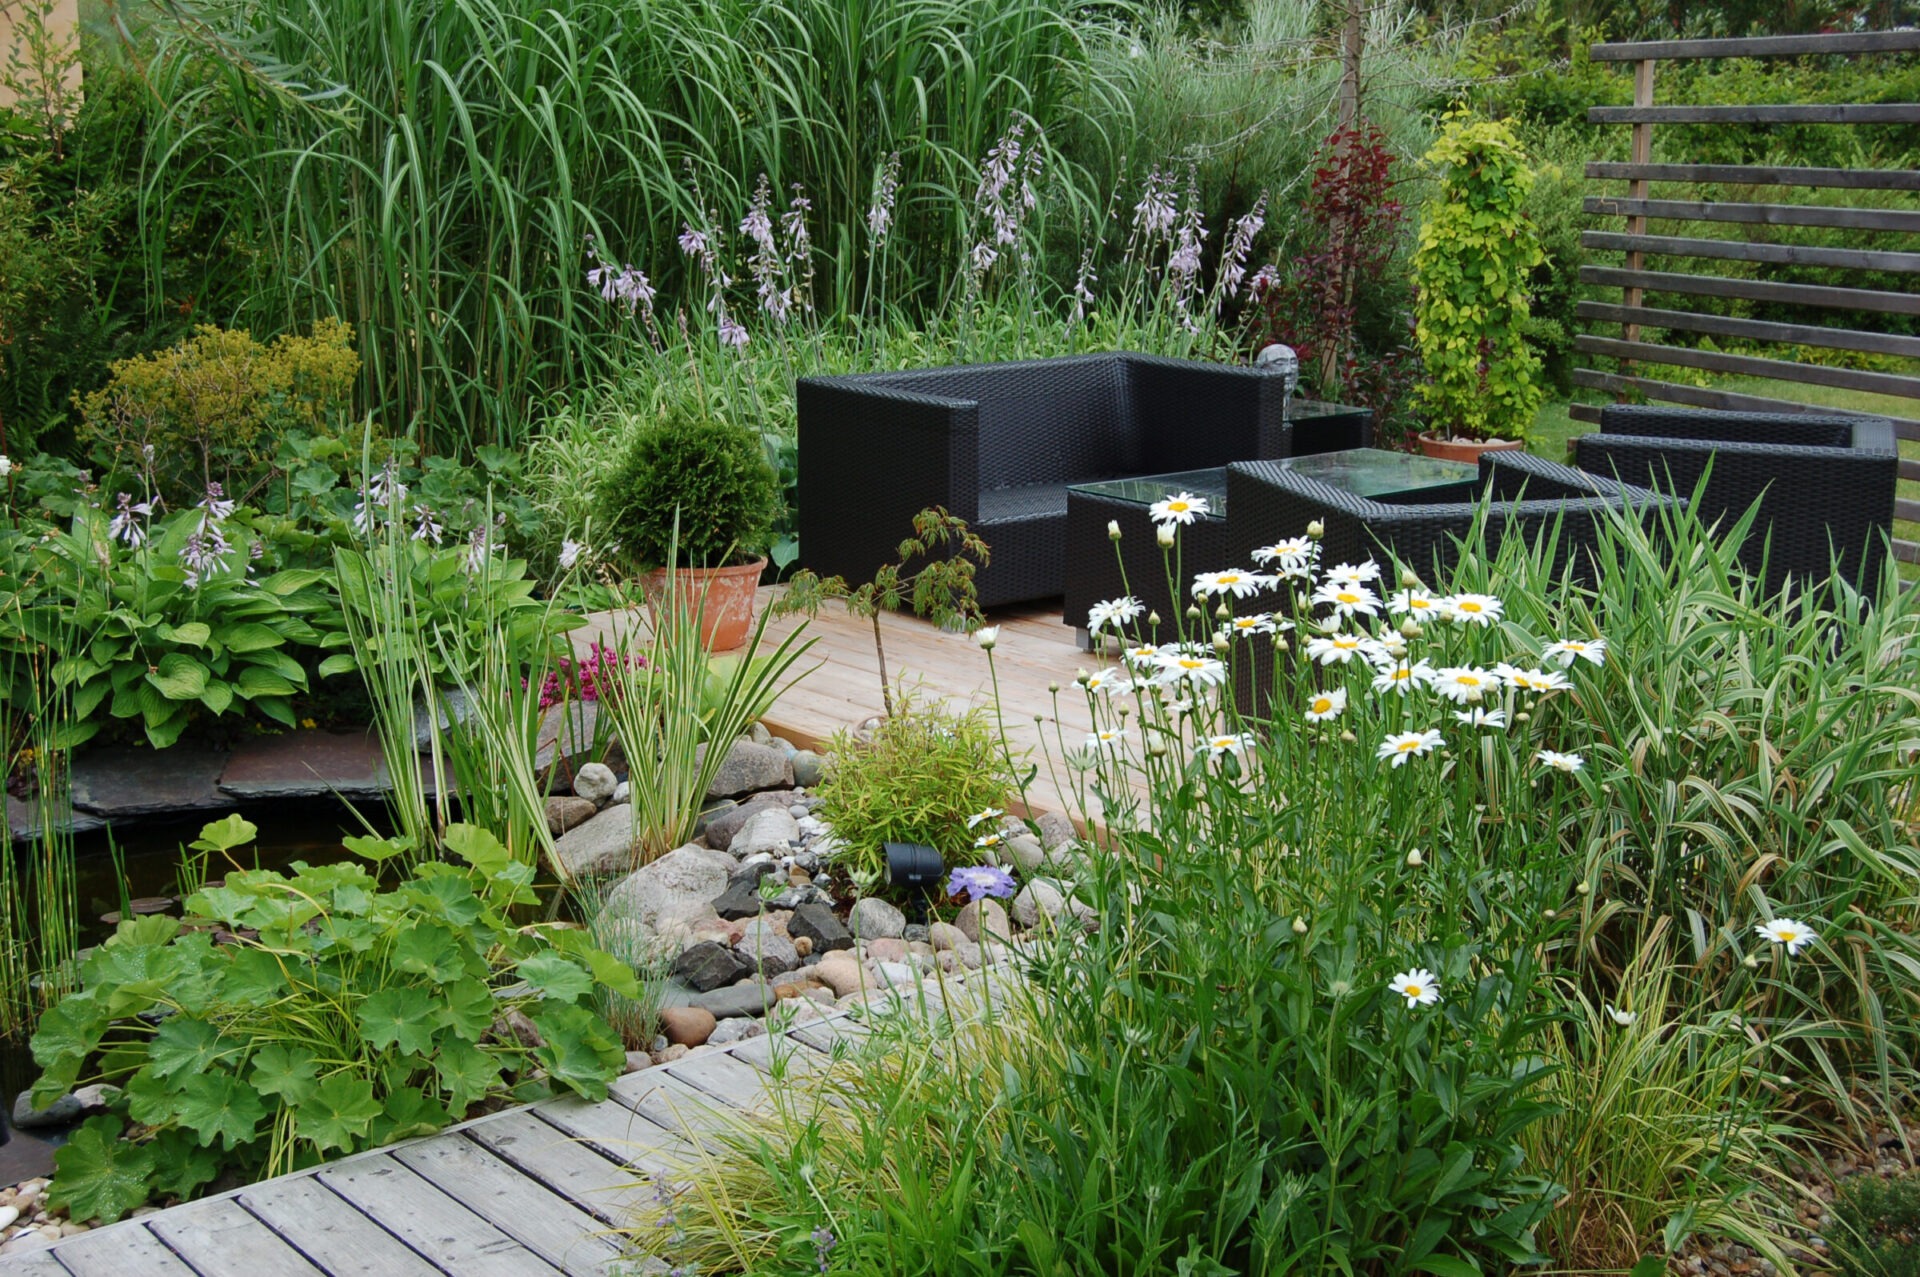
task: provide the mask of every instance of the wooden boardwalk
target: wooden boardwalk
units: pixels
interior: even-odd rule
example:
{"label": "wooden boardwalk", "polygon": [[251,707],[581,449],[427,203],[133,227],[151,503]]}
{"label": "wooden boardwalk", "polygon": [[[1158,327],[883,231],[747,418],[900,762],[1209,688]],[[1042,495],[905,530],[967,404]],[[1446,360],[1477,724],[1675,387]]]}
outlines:
{"label": "wooden boardwalk", "polygon": [[[990,672],[987,655],[969,635],[946,632],[908,613],[882,615],[881,628],[890,680],[922,703],[961,708],[994,705],[993,674],[998,673],[1001,712],[1012,750],[1040,768],[1026,800],[1034,811],[1055,810],[1079,820],[1085,814],[1061,752],[1082,747],[1091,724],[1084,693],[1074,683],[1076,671],[1112,664],[1112,659],[1080,651],[1056,605],[997,610],[988,621],[1001,627]],[[884,711],[871,621],[850,616],[842,604],[828,602],[810,623],[799,617],[777,619],[767,627],[770,644],[804,623],[816,643],[804,665],[816,667],[780,698],[765,720],[770,730],[804,748],[823,748],[834,735]],[[602,614],[574,636],[578,647],[610,635],[618,620]],[[761,589],[760,606],[766,607],[779,587]]]}
{"label": "wooden boardwalk", "polygon": [[[793,1085],[828,1061],[837,1041],[855,1042],[872,1031],[843,1012],[831,1012],[776,1036],[761,1036],[624,1076],[600,1104],[567,1097],[491,1114],[437,1133],[63,1239],[44,1250],[0,1258],[0,1273],[45,1277],[364,1277],[515,1277],[664,1272],[623,1247],[613,1230],[634,1223],[633,1208],[652,1196],[651,1175],[684,1179],[704,1132],[762,1104],[772,1086]],[[964,990],[967,1001],[993,998],[1004,977],[971,971],[965,981],[927,982],[924,1002],[907,1002],[904,1014],[939,1014],[947,991]]]}

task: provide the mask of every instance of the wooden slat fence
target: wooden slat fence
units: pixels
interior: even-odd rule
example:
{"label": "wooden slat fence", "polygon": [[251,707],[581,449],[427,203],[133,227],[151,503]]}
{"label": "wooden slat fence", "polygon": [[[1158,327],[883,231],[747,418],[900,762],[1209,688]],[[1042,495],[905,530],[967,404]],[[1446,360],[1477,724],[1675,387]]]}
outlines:
{"label": "wooden slat fence", "polygon": [[[1655,101],[1655,71],[1660,61],[1920,52],[1920,29],[1802,36],[1636,42],[1592,45],[1593,60],[1633,64],[1633,104],[1589,108],[1589,121],[1628,125],[1632,131],[1629,161],[1588,163],[1588,179],[1626,182],[1626,192],[1586,197],[1583,211],[1600,218],[1624,219],[1624,229],[1586,230],[1582,247],[1621,253],[1620,266],[1582,266],[1582,283],[1622,289],[1620,303],[1582,301],[1575,313],[1590,325],[1618,325],[1618,335],[1579,334],[1576,350],[1615,361],[1613,369],[1576,369],[1575,385],[1614,394],[1713,409],[1806,413],[1843,411],[1794,400],[1704,388],[1645,374],[1640,365],[1690,369],[1920,400],[1920,368],[1913,375],[1852,369],[1669,343],[1656,335],[1675,333],[1920,360],[1920,337],[1872,331],[1872,315],[1920,315],[1920,293],[1649,269],[1653,257],[1920,275],[1920,246],[1912,238],[1884,248],[1830,248],[1657,232],[1649,224],[1668,222],[1746,227],[1813,227],[1920,236],[1920,210],[1765,202],[1751,197],[1725,201],[1650,190],[1654,184],[1920,193],[1920,170],[1654,162],[1651,131],[1661,124],[1920,124],[1920,103],[1659,105]],[[1858,326],[1836,327],[1695,312],[1647,304],[1649,293],[1862,313]],[[1920,408],[1911,416],[1891,416],[1900,439],[1920,441]],[[1920,522],[1920,502],[1903,497],[1896,502],[1897,518]],[[1907,562],[1920,562],[1920,543],[1900,539],[1894,553]],[[1920,460],[1902,460],[1901,478],[1920,481]],[[1575,404],[1575,419],[1597,421],[1598,408]]]}

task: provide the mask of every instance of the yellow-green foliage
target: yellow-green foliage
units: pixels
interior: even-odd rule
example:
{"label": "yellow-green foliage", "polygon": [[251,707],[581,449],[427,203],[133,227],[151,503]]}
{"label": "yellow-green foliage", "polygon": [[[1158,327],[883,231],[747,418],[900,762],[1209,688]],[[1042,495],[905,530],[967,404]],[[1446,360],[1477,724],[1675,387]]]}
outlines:
{"label": "yellow-green foliage", "polygon": [[967,817],[1004,803],[1009,788],[1005,759],[987,715],[979,708],[959,715],[940,709],[910,707],[882,721],[865,744],[842,735],[835,740],[832,765],[820,790],[821,814],[847,849],[850,865],[856,873],[877,873],[884,863],[883,844],[892,840],[936,847],[950,864],[973,864],[982,859],[975,847],[975,834],[991,832],[998,822],[970,831]]}
{"label": "yellow-green foliage", "polygon": [[203,325],[188,339],[170,348],[114,362],[107,386],[77,400],[82,416],[78,437],[105,462],[147,470],[143,449],[151,447],[154,475],[169,498],[193,497],[206,482],[224,482],[230,490],[245,491],[274,451],[280,430],[326,431],[345,417],[360,366],[350,326],[336,319],[322,319],[307,337],[288,333],[263,346],[244,330]]}
{"label": "yellow-green foliage", "polygon": [[1507,124],[1454,113],[1425,161],[1441,170],[1438,194],[1425,210],[1414,260],[1417,344],[1430,379],[1419,388],[1419,398],[1437,432],[1472,438],[1523,437],[1545,393],[1539,359],[1523,339],[1531,309],[1527,291],[1529,272],[1543,259],[1537,233],[1524,211],[1534,177],[1520,143]]}

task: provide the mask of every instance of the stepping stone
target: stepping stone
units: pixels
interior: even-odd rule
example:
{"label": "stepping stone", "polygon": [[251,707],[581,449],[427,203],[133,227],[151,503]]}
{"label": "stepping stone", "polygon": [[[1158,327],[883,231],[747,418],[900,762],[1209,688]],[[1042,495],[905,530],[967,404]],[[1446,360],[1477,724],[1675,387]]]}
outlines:
{"label": "stepping stone", "polygon": [[[5,800],[8,831],[10,840],[23,843],[32,841],[40,835],[40,809],[37,801],[24,802],[8,794]],[[106,822],[96,816],[69,808],[63,821],[58,822],[56,827],[72,834],[83,834],[97,831],[105,827]]]}
{"label": "stepping stone", "polygon": [[302,731],[276,737],[261,737],[246,742],[235,750],[219,780],[220,789],[236,798],[248,800],[327,797],[335,794],[350,799],[380,798],[388,789],[387,775],[378,741],[371,733],[357,734]]}
{"label": "stepping stone", "polygon": [[174,748],[162,751],[121,746],[110,746],[80,754],[73,762],[72,797],[75,808],[111,819],[230,808],[234,801],[217,786],[228,760],[227,752]]}

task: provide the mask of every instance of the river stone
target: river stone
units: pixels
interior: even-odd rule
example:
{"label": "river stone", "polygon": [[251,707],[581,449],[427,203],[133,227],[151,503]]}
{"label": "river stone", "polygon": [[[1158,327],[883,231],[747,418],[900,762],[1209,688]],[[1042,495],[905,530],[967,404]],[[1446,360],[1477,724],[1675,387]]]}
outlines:
{"label": "river stone", "polygon": [[[599,733],[600,707],[597,701],[572,700],[552,706],[544,712],[536,737],[535,769],[543,774],[560,761],[570,765],[592,760],[596,753],[595,740]],[[607,749],[603,761],[616,768],[624,766],[624,758],[616,745]]]}
{"label": "river stone", "polygon": [[710,847],[730,851],[732,841],[747,821],[770,805],[784,807],[791,800],[788,793],[776,791],[771,793],[754,795],[739,803],[727,798],[710,805],[715,813],[706,820],[702,830]]}
{"label": "river stone", "polygon": [[820,953],[848,949],[854,944],[852,935],[829,906],[821,903],[806,903],[796,907],[787,925],[790,936],[809,940],[813,952]]}
{"label": "river stone", "polygon": [[1013,899],[1011,913],[1014,920],[1024,927],[1030,928],[1040,925],[1043,920],[1051,920],[1065,908],[1067,898],[1054,884],[1042,879],[1037,879],[1027,883]]}
{"label": "river stone", "polygon": [[619,783],[615,773],[603,763],[591,762],[582,766],[576,774],[573,789],[576,796],[594,803],[596,807],[604,805],[611,800]]}
{"label": "river stone", "polygon": [[1041,842],[1030,833],[1022,833],[1006,841],[1005,849],[1016,866],[1025,874],[1031,874],[1041,870],[1046,858],[1046,852]]}
{"label": "river stone", "polygon": [[85,1108],[78,1097],[71,1093],[60,1096],[45,1108],[36,1110],[32,1107],[30,1092],[24,1091],[17,1096],[12,1112],[12,1124],[18,1130],[29,1130],[65,1126],[79,1120]]}
{"label": "river stone", "polygon": [[[611,921],[630,920],[646,929],[657,931],[675,927],[690,927],[715,918],[710,903],[727,885],[730,862],[727,857],[690,844],[676,849],[628,875],[608,892],[602,908]],[[625,809],[615,808],[596,818],[596,822]]]}
{"label": "river stone", "polygon": [[763,981],[724,987],[701,995],[694,1000],[694,1005],[710,1011],[719,1019],[764,1015],[767,1009],[779,1001]]}
{"label": "river stone", "polygon": [[633,867],[635,854],[630,804],[609,807],[561,836],[554,845],[554,854],[573,877],[588,877],[614,874]]}
{"label": "river stone", "polygon": [[772,737],[770,731],[763,722],[756,720],[748,724],[746,738],[757,744],[766,745],[771,741]]}
{"label": "river stone", "polygon": [[770,746],[758,744],[743,738],[733,742],[707,790],[708,798],[734,797],[753,792],[791,786],[793,782],[792,766],[783,752]]}
{"label": "river stone", "polygon": [[696,1006],[667,1008],[659,1012],[662,1030],[670,1045],[693,1047],[706,1043],[718,1025],[717,1017],[709,1010]]}
{"label": "river stone", "polygon": [[1006,909],[995,899],[986,899],[968,904],[959,911],[954,924],[967,939],[976,943],[991,939],[1004,939],[1012,933]]}
{"label": "river stone", "polygon": [[755,917],[772,907],[760,891],[760,881],[773,870],[770,862],[760,862],[746,866],[729,881],[726,891],[713,901],[713,908],[721,919],[734,920]]}
{"label": "river stone", "polygon": [[819,753],[809,749],[797,750],[790,760],[796,786],[810,789],[819,784],[823,775],[825,760]]}
{"label": "river stone", "polygon": [[128,746],[109,746],[83,752],[71,762],[71,799],[74,809],[113,818],[172,813],[232,807],[232,799],[219,791],[217,784],[228,760],[225,751],[200,751],[187,746],[158,750]]}
{"label": "river stone", "polygon": [[955,925],[944,922],[937,922],[930,925],[928,940],[935,951],[953,950],[968,942],[968,937]]}
{"label": "river stone", "polygon": [[746,1018],[732,1018],[719,1023],[713,1032],[707,1039],[707,1045],[717,1047],[731,1045],[737,1042],[765,1035],[766,1031],[765,1026],[758,1021]]}
{"label": "river stone", "polygon": [[744,961],[754,966],[762,976],[771,977],[787,973],[799,966],[799,956],[790,938],[779,930],[768,919],[756,919],[747,925],[741,939],[734,947],[734,952]]}
{"label": "river stone", "polygon": [[544,809],[545,819],[551,834],[557,838],[591,819],[598,809],[595,803],[584,798],[569,796],[553,796],[546,800]]}
{"label": "river stone", "polygon": [[799,839],[799,830],[795,818],[787,811],[774,804],[767,804],[752,814],[731,840],[726,849],[729,853],[742,858],[764,852],[775,855],[786,855],[791,849],[791,844]]}
{"label": "river stone", "polygon": [[852,933],[862,939],[895,938],[902,936],[906,925],[904,914],[890,903],[876,896],[866,896],[857,901],[852,908],[849,919]]}
{"label": "river stone", "polygon": [[905,940],[896,938],[881,938],[870,941],[866,946],[866,956],[871,960],[877,962],[905,962],[909,953],[908,944]]}
{"label": "river stone", "polygon": [[672,964],[672,973],[700,993],[734,983],[751,973],[752,965],[727,946],[713,941],[704,941],[686,949]]}
{"label": "river stone", "polygon": [[1062,813],[1054,811],[1047,811],[1039,814],[1035,819],[1044,848],[1050,852],[1075,839],[1076,832],[1070,819]]}
{"label": "river stone", "polygon": [[832,989],[836,996],[845,996],[859,990],[863,983],[863,972],[859,962],[849,951],[837,951],[822,958],[820,962],[808,968],[808,973]]}

